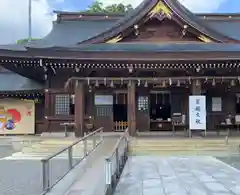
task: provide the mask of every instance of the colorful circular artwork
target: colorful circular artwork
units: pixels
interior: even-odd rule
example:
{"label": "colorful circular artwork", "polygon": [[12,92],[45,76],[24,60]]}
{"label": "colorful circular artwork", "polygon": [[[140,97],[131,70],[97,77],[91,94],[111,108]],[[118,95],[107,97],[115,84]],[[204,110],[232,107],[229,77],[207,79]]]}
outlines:
{"label": "colorful circular artwork", "polygon": [[8,108],[7,113],[12,116],[12,120],[16,123],[20,122],[21,120],[21,116],[20,112],[15,109],[9,109]]}
{"label": "colorful circular artwork", "polygon": [[8,130],[13,130],[15,128],[15,124],[14,121],[10,119],[10,120],[7,121],[5,125],[5,128]]}

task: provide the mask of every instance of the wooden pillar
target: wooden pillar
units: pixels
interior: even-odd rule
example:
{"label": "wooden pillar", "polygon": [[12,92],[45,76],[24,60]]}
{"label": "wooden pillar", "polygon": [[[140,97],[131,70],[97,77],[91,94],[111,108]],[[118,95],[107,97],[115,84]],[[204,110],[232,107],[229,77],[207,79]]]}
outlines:
{"label": "wooden pillar", "polygon": [[45,89],[44,94],[44,116],[46,120],[50,114],[50,109],[49,108],[50,106],[48,105],[51,105],[50,100],[50,93],[48,89]]}
{"label": "wooden pillar", "polygon": [[202,84],[200,80],[193,80],[192,83],[192,95],[201,95],[202,93]]}
{"label": "wooden pillar", "polygon": [[44,108],[43,112],[44,118],[45,119],[44,122],[44,130],[42,131],[47,132],[49,131],[50,123],[48,119],[49,116],[53,114],[52,112],[51,114],[52,110],[50,105],[52,105],[51,99],[51,95],[52,95],[49,90],[49,89],[51,86],[50,79],[51,81],[51,76],[48,72],[47,76],[48,75],[45,87],[44,94]]}
{"label": "wooden pillar", "polygon": [[136,97],[135,96],[136,92],[136,86],[134,81],[129,81],[128,88],[128,127],[130,136],[134,136],[136,132]]}
{"label": "wooden pillar", "polygon": [[83,82],[77,81],[76,80],[75,87],[75,105],[74,103],[75,109],[75,136],[78,137],[83,137],[84,135],[84,115],[85,111],[84,98],[84,86]]}

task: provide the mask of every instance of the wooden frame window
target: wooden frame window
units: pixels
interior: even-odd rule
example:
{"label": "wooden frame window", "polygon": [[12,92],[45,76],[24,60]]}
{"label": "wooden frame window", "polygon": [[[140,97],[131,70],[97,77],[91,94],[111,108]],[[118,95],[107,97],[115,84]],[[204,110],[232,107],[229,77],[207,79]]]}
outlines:
{"label": "wooden frame window", "polygon": [[68,94],[56,94],[55,99],[55,115],[69,115],[70,113],[70,95]]}
{"label": "wooden frame window", "polygon": [[138,111],[148,111],[149,109],[149,100],[148,96],[139,96],[138,99]]}

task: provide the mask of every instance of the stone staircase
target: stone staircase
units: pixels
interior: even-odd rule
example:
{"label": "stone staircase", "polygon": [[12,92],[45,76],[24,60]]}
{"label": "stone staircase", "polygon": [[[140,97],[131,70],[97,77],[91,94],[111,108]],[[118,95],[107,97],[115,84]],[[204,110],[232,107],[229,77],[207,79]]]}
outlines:
{"label": "stone staircase", "polygon": [[[67,139],[69,140],[63,139],[48,139],[40,142],[34,143],[31,145],[24,146],[20,152],[13,153],[12,156],[4,158],[7,159],[11,160],[18,159],[26,159],[39,160],[47,157],[48,156],[53,154],[70,145],[76,141],[76,139]],[[79,158],[83,157],[84,153],[84,144],[85,143],[81,142],[79,143],[73,147],[73,158]],[[93,147],[93,141],[88,139],[87,144],[87,151],[90,151]],[[68,151],[66,151],[56,157],[57,158],[67,158],[68,156]],[[98,144],[99,140],[97,140]]]}
{"label": "stone staircase", "polygon": [[162,155],[166,156],[199,155],[223,156],[238,154],[239,150],[240,139],[232,139],[228,140],[228,145],[224,139],[207,139],[203,138],[181,139],[168,139],[146,138],[133,138],[129,144],[129,151],[130,155]]}

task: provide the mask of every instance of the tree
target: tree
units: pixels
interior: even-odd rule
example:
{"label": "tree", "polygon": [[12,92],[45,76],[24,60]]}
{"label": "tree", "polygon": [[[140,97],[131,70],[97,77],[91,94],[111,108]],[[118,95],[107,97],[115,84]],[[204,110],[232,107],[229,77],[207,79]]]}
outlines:
{"label": "tree", "polygon": [[129,11],[133,10],[133,9],[132,5],[129,4],[125,6],[125,5],[121,3],[119,4],[113,4],[105,7],[102,5],[104,4],[98,1],[96,1],[94,2],[90,5],[86,11],[86,13],[116,13],[123,14],[128,12]]}
{"label": "tree", "polygon": [[[25,39],[21,39],[17,41],[17,44],[21,44],[26,43],[30,40],[27,38],[23,38]],[[31,38],[31,42],[32,41],[40,40],[38,38]]]}

